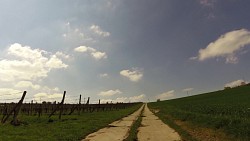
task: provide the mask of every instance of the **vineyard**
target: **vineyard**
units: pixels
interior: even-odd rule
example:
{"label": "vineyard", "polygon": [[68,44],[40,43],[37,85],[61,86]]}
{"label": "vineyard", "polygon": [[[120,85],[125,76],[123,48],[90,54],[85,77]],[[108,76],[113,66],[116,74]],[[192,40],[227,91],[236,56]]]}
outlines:
{"label": "vineyard", "polygon": [[172,122],[178,129],[183,127],[177,127],[175,122],[179,120],[183,122],[191,123],[198,126],[208,128],[217,131],[223,131],[226,135],[237,139],[238,140],[250,140],[250,86],[242,86],[236,88],[228,89],[204,94],[177,99],[152,103],[149,104],[150,108],[161,111],[156,115],[159,115],[163,120],[167,122]]}
{"label": "vineyard", "polygon": [[27,104],[21,103],[23,102],[26,95],[26,91],[24,91],[23,95],[19,102],[17,103],[0,103],[0,112],[3,116],[1,122],[5,123],[12,114],[14,119],[10,122],[14,125],[18,125],[19,124],[17,118],[17,117],[20,111],[21,114],[31,115],[30,116],[34,115],[38,115],[39,118],[42,114],[48,115],[49,118],[53,115],[58,113],[60,120],[62,115],[70,115],[74,113],[74,112],[80,115],[80,113],[85,112],[91,112],[89,113],[95,112],[111,110],[125,109],[126,108],[134,105],[138,103],[117,103],[115,104],[111,103],[101,104],[99,99],[99,104],[89,104],[90,98],[89,96],[88,99],[86,103],[85,104],[81,104],[81,96],[80,94],[79,103],[77,104],[64,104],[65,97],[66,93],[66,91],[64,91],[63,97],[61,102],[59,103],[54,102],[54,103],[47,102],[39,103],[33,103],[33,101],[30,102],[32,103]]}
{"label": "vineyard", "polygon": [[23,92],[22,96],[18,102],[4,103],[0,103],[0,115],[1,119],[0,128],[0,140],[40,140],[44,141],[49,140],[53,141],[60,140],[66,140],[73,141],[82,139],[88,134],[108,125],[110,123],[127,115],[132,113],[140,107],[142,103],[113,103],[109,102],[104,104],[99,101],[97,104],[90,104],[90,99],[89,97],[85,103],[81,103],[81,96],[79,96],[79,102],[75,104],[64,104],[66,91],[64,93],[61,102],[43,102],[39,103],[31,101],[30,103],[22,103],[25,99],[26,92]]}

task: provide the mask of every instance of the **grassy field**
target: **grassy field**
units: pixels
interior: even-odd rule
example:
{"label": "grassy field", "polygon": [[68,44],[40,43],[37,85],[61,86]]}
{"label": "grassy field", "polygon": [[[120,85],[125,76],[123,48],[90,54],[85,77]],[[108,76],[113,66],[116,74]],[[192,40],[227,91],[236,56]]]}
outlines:
{"label": "grassy field", "polygon": [[237,140],[248,141],[250,140],[250,86],[243,86],[240,87],[224,90],[209,93],[183,98],[172,100],[150,103],[149,106],[152,110],[160,110],[157,114],[162,120],[168,123],[178,131],[184,136],[185,140],[196,140],[187,132],[185,132],[185,128],[177,125],[183,122],[186,127],[191,125],[201,129],[207,129],[207,133],[211,129],[216,132],[213,134],[218,134],[223,131],[227,137],[231,137]]}
{"label": "grassy field", "polygon": [[90,133],[95,131],[101,128],[106,126],[113,121],[117,120],[133,112],[139,108],[142,104],[138,104],[138,105],[125,109],[116,110],[112,111],[99,112],[87,113],[83,113],[80,115],[63,115],[61,120],[58,120],[58,116],[53,116],[50,121],[47,115],[39,117],[20,115],[19,119],[24,122],[19,126],[13,126],[10,124],[0,124],[0,141],[60,141],[78,141],[83,138]]}

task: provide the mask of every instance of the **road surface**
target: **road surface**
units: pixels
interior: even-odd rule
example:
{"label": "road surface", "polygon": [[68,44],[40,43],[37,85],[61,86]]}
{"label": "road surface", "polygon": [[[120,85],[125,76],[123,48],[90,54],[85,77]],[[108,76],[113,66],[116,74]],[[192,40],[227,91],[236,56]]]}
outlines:
{"label": "road surface", "polygon": [[137,119],[140,115],[144,105],[142,107],[132,114],[119,120],[114,122],[110,124],[109,123],[109,127],[106,127],[101,129],[96,132],[93,133],[89,135],[84,139],[81,141],[121,141],[125,139],[126,139],[129,134],[129,131],[132,125]]}
{"label": "road surface", "polygon": [[[181,139],[177,132],[176,132],[171,128],[167,125],[165,124],[156,116],[149,110],[147,104],[145,104],[145,108],[144,108],[141,126],[139,127],[137,136],[139,141],[181,141]],[[143,109],[144,104],[142,107],[132,114],[119,120],[112,123],[107,127],[101,129],[94,133],[90,134],[84,139],[81,141],[122,141],[128,137],[130,128],[140,115]]]}
{"label": "road surface", "polygon": [[149,110],[147,104],[146,104],[144,109],[143,114],[141,126],[138,130],[138,140],[141,141],[181,141],[181,139],[178,133],[167,125],[165,124],[156,116]]}

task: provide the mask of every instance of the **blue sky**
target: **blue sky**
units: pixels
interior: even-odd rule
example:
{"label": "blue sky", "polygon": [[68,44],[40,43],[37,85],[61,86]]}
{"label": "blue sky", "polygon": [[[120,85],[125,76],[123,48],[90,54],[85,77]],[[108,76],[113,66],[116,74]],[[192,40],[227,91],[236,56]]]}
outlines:
{"label": "blue sky", "polygon": [[66,98],[66,103],[75,103],[80,93],[85,97],[91,97],[91,102],[95,103],[100,98],[102,102],[111,101],[115,102],[154,101],[158,99],[170,99],[187,96],[187,92],[191,95],[222,89],[226,86],[233,86],[238,85],[243,81],[249,81],[250,69],[249,58],[250,34],[250,2],[245,0],[229,0],[225,1],[213,0],[106,0],[99,1],[89,0],[77,0],[69,1],[63,0],[45,1],[9,1],[5,0],[0,2],[0,87],[0,102],[17,101],[23,90],[28,90],[26,101],[34,100],[38,102],[60,100],[65,89],[67,91]]}

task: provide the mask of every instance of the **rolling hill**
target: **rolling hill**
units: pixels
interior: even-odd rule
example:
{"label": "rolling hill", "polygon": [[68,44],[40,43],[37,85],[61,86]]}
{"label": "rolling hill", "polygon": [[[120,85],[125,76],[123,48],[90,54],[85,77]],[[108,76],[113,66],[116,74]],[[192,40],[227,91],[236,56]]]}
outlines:
{"label": "rolling hill", "polygon": [[[215,138],[226,140],[250,140],[250,86],[242,86],[239,87],[217,91],[188,97],[171,100],[150,103],[149,106],[152,111],[160,111],[155,113],[164,121],[174,128],[183,135],[183,138],[187,140],[204,140],[204,136],[219,136]],[[214,132],[210,133],[207,132]]]}

